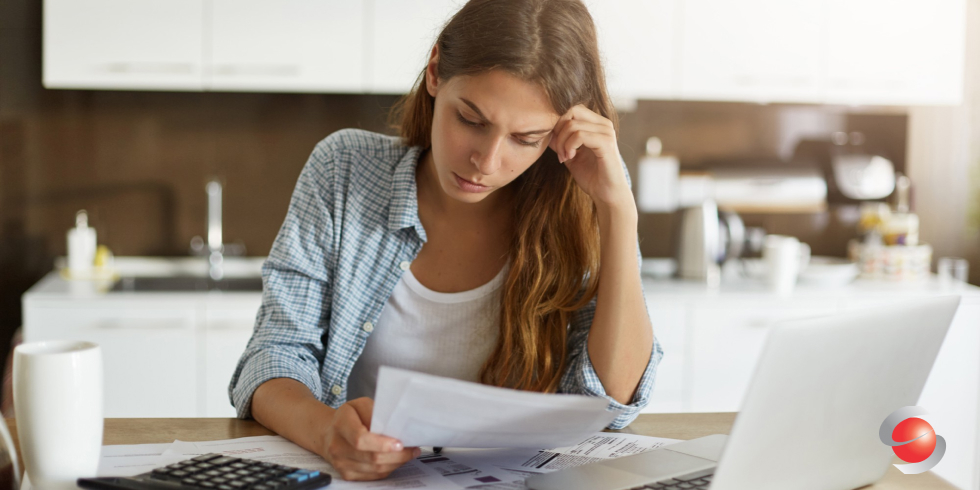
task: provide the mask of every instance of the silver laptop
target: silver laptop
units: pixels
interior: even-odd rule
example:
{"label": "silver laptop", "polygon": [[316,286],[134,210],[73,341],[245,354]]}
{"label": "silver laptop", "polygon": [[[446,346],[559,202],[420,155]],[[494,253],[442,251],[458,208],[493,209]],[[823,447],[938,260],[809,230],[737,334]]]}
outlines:
{"label": "silver laptop", "polygon": [[939,297],[847,312],[825,317],[783,322],[771,330],[730,436],[713,435],[671,445],[652,451],[530,477],[525,483],[533,490],[563,490],[678,489],[709,488],[713,490],[755,489],[842,490],[868,485],[883,477],[893,457],[892,449],[879,441],[879,429],[884,419],[898,408],[916,404],[959,303],[959,297]]}

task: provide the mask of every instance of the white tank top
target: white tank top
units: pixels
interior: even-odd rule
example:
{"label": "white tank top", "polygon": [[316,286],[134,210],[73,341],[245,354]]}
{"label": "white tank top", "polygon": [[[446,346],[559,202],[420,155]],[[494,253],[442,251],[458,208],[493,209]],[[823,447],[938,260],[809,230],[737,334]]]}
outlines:
{"label": "white tank top", "polygon": [[505,266],[490,282],[472,290],[455,293],[442,293],[431,290],[422,285],[409,270],[403,274],[386,303],[361,355],[353,366],[348,382],[348,400],[363,397],[374,398],[379,366],[384,365],[468,381],[478,381],[479,371],[496,344],[499,327],[500,303],[499,291],[509,266]]}

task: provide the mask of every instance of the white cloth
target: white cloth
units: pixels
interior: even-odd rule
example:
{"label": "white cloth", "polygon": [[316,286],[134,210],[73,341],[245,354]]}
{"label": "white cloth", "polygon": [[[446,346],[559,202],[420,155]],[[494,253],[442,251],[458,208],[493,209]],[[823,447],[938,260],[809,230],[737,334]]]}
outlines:
{"label": "white cloth", "polygon": [[505,266],[490,282],[472,290],[455,293],[436,292],[423,286],[409,270],[404,273],[389,298],[360,356],[353,367],[348,382],[348,400],[363,397],[374,398],[379,366],[384,365],[463,380],[477,382],[480,369],[495,346],[498,336],[500,316],[500,300],[499,291],[509,267]]}

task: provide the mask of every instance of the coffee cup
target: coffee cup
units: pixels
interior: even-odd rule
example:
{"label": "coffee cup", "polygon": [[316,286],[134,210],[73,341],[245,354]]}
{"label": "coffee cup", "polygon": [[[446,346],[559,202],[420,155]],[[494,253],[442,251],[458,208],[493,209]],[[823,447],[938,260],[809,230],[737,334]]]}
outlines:
{"label": "coffee cup", "polygon": [[21,344],[14,349],[13,384],[17,429],[25,470],[33,486],[41,490],[76,488],[77,478],[96,476],[102,443],[103,425],[103,368],[101,348],[94,343],[77,341],[46,341]]}
{"label": "coffee cup", "polygon": [[787,294],[793,291],[800,272],[808,266],[810,258],[810,247],[806,244],[801,242],[795,237],[783,235],[766,235],[763,251],[763,258],[767,268],[766,281],[770,289],[781,294]]}

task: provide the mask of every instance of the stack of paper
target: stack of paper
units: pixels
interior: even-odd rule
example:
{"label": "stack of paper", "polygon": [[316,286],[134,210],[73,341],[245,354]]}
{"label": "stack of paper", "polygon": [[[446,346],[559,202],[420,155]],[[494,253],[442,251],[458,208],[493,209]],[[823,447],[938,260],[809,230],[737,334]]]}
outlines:
{"label": "stack of paper", "polygon": [[[390,490],[410,488],[432,490],[480,489],[485,490],[520,490],[526,488],[523,482],[529,476],[610,458],[640,453],[672,443],[677,440],[616,433],[597,433],[569,447],[546,450],[524,449],[446,449],[440,455],[429,451],[407,463],[383,480],[370,482],[344,482],[332,467],[316,454],[308,451],[279,436],[264,436],[201,442],[175,441],[171,444],[158,444],[103,446],[98,476],[133,476],[181,460],[213,452],[328,472],[335,478],[327,490],[361,489]],[[31,484],[25,474],[22,490],[31,490]]]}
{"label": "stack of paper", "polygon": [[602,398],[578,395],[543,394],[494,387],[383,366],[379,373],[370,431],[398,439],[406,446],[429,446],[463,448],[539,448],[571,445],[604,428],[622,412],[608,407],[608,401]]}

